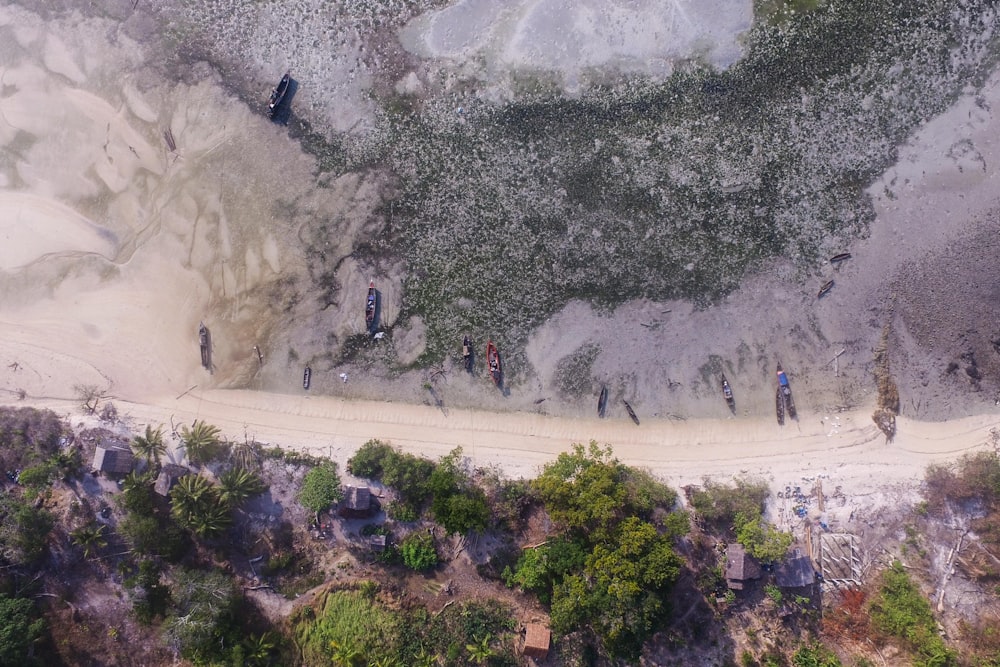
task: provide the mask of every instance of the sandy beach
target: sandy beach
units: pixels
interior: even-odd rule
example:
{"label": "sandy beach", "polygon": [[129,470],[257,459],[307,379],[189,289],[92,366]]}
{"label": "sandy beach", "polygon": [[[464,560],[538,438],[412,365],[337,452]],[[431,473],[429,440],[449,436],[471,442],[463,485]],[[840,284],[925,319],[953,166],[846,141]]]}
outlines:
{"label": "sandy beach", "polygon": [[[465,376],[448,359],[428,392],[428,371],[389,372],[343,365],[317,365],[309,395],[300,389],[303,365],[329,354],[327,335],[360,333],[364,325],[359,299],[322,303],[301,296],[308,279],[299,236],[314,218],[332,219],[327,251],[344,255],[336,281],[363,294],[367,270],[350,257],[351,241],[366,233],[379,198],[369,176],[349,173],[316,185],[314,159],[260,113],[229,94],[211,69],[195,84],[157,79],[141,46],[121,33],[114,45],[93,37],[111,29],[103,19],[48,22],[15,6],[0,7],[0,28],[14,45],[1,52],[0,150],[0,401],[79,415],[75,386],[95,385],[137,425],[207,420],[228,436],[312,451],[344,462],[362,442],[375,437],[433,458],[460,446],[475,466],[498,466],[510,476],[530,476],[575,442],[609,443],[622,461],[648,468],[675,486],[743,474],[760,475],[778,485],[819,474],[854,494],[890,484],[917,485],[925,467],[986,445],[1000,418],[994,403],[999,365],[988,343],[998,312],[995,298],[955,305],[954,317],[976,320],[975,335],[957,344],[952,333],[966,322],[944,322],[938,337],[925,325],[969,276],[949,268],[953,253],[980,247],[983,234],[995,233],[1000,130],[1000,80],[995,76],[924,127],[900,153],[899,163],[869,190],[878,211],[869,236],[848,247],[855,257],[836,273],[827,265],[805,278],[780,261],[711,308],[639,300],[604,312],[574,301],[534,333],[525,350],[530,363],[505,398],[482,377]],[[870,419],[874,401],[872,352],[885,323],[893,324],[893,356],[904,407],[896,440],[887,444]],[[558,396],[554,378],[560,358],[589,344],[600,347],[592,381],[610,385],[617,396],[609,420],[593,418],[593,398]],[[773,367],[778,358],[790,369],[801,418],[780,428],[773,417]],[[704,366],[713,355],[727,361],[740,410],[732,418]],[[945,369],[969,347],[979,360],[976,385]],[[214,373],[200,367],[196,330],[202,320],[212,329]],[[391,323],[399,312],[401,273],[384,277],[385,316]],[[642,425],[632,425],[620,405],[622,395],[637,407]],[[815,287],[834,275],[838,287],[819,302]],[[989,283],[994,268],[986,268],[975,279]],[[162,138],[168,129],[176,139],[176,152]],[[922,270],[918,290],[909,275]]]}

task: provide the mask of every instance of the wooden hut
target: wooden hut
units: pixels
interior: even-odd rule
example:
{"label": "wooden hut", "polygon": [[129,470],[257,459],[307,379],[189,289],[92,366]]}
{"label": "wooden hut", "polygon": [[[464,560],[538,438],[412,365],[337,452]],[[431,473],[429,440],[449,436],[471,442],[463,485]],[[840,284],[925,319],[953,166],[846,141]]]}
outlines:
{"label": "wooden hut", "polygon": [[729,588],[735,590],[743,590],[746,581],[761,578],[761,567],[754,558],[747,553],[742,545],[736,543],[728,545],[726,555],[725,577]]}
{"label": "wooden hut", "polygon": [[162,496],[167,496],[171,490],[177,483],[181,477],[190,474],[190,470],[184,466],[173,464],[168,464],[163,466],[154,484],[154,490]]}
{"label": "wooden hut", "polygon": [[815,581],[815,571],[808,556],[801,553],[799,549],[794,549],[790,555],[775,568],[775,580],[777,585],[782,588],[804,588],[812,585]]}
{"label": "wooden hut", "polygon": [[103,442],[96,447],[93,465],[95,471],[111,474],[123,475],[132,471],[135,461],[134,455],[130,449],[113,444]]}
{"label": "wooden hut", "polygon": [[370,489],[367,487],[361,487],[347,486],[345,489],[344,499],[340,508],[340,514],[345,517],[352,518],[365,517],[369,515],[372,509],[372,503]]}
{"label": "wooden hut", "polygon": [[523,653],[526,656],[540,660],[544,660],[547,656],[550,648],[551,634],[550,630],[545,626],[539,623],[528,623],[526,628]]}

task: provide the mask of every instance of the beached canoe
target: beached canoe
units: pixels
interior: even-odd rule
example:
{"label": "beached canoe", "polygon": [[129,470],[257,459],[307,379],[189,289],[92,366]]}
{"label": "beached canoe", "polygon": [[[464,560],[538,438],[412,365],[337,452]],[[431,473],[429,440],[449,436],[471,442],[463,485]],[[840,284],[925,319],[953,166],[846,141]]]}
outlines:
{"label": "beached canoe", "polygon": [[851,253],[846,252],[844,253],[840,253],[830,258],[830,263],[835,264],[848,260],[852,257]]}
{"label": "beached canoe", "polygon": [[465,370],[470,373],[472,372],[474,363],[473,348],[471,338],[468,336],[464,336],[463,341],[462,353]]}
{"label": "beached canoe", "polygon": [[734,397],[730,384],[723,373],[721,376],[721,385],[723,394],[730,411],[734,414],[736,413],[736,409]]}
{"label": "beached canoe", "polygon": [[776,389],[775,407],[776,405],[776,416],[778,425],[784,425],[785,419],[785,404],[784,395],[780,386]]}
{"label": "beached canoe", "polygon": [[602,388],[599,397],[597,409],[599,418],[605,418],[606,414],[607,405],[608,397],[608,390],[605,384]]}
{"label": "beached canoe", "polygon": [[496,385],[500,388],[502,381],[502,370],[500,357],[497,348],[491,339],[487,344],[486,353],[486,358],[490,375]]}
{"label": "beached canoe", "polygon": [[623,403],[625,406],[627,412],[632,420],[636,425],[640,425],[640,421],[632,407],[628,402],[623,399]]}
{"label": "beached canoe", "polygon": [[821,298],[831,291],[834,285],[834,281],[830,280],[823,284],[818,293],[816,298]]}
{"label": "beached canoe", "polygon": [[376,319],[377,297],[377,291],[372,279],[369,286],[366,302],[365,315],[366,327],[370,334],[375,326]]}
{"label": "beached canoe", "polygon": [[211,336],[207,327],[201,322],[199,325],[199,340],[201,359],[201,363],[203,367],[211,371],[212,364],[211,357]]}
{"label": "beached canoe", "polygon": [[277,107],[279,106],[286,96],[290,83],[290,70],[286,72],[277,85],[272,91],[268,103],[268,114],[273,116]]}
{"label": "beached canoe", "polygon": [[778,390],[779,394],[782,398],[783,408],[783,413],[786,409],[788,414],[793,420],[797,418],[796,411],[788,379],[780,363],[777,363],[776,371],[778,382]]}
{"label": "beached canoe", "polygon": [[309,390],[311,385],[311,376],[312,372],[310,366],[306,366],[304,370],[303,379],[303,389]]}

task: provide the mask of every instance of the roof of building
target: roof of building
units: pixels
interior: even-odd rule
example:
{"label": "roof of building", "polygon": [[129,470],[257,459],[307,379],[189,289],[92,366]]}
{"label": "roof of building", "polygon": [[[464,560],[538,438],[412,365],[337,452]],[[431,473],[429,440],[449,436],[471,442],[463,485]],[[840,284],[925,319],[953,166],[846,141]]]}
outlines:
{"label": "roof of building", "polygon": [[97,446],[95,453],[93,466],[95,470],[107,473],[122,474],[130,472],[133,468],[134,464],[134,455],[130,449],[112,445],[103,444]]}
{"label": "roof of building", "polygon": [[539,658],[545,658],[549,652],[551,637],[551,632],[545,625],[537,623],[530,623],[526,625],[524,649],[524,653],[529,656]]}
{"label": "roof of building", "polygon": [[735,543],[727,546],[725,576],[730,588],[742,589],[742,582],[761,577],[761,569],[759,563],[747,553],[742,545]]}
{"label": "roof of building", "polygon": [[190,470],[184,466],[173,464],[168,464],[163,466],[154,484],[154,490],[161,495],[166,496],[175,485],[180,478],[190,473]]}
{"label": "roof of building", "polygon": [[371,496],[369,487],[361,487],[347,486],[345,489],[345,508],[356,511],[366,511],[370,509],[371,503]]}
{"label": "roof of building", "polygon": [[811,560],[797,549],[775,568],[775,579],[778,586],[785,588],[796,588],[810,586],[815,582],[815,572]]}

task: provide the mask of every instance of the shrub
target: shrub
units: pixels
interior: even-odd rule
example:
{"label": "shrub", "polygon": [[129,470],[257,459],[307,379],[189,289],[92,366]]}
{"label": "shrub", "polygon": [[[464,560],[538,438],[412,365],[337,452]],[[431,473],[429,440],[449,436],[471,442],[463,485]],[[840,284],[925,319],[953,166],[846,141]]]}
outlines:
{"label": "shrub", "polygon": [[335,503],[340,501],[343,497],[340,479],[337,471],[335,462],[327,460],[307,472],[302,482],[298,495],[298,499],[302,506],[316,513],[329,509]]}
{"label": "shrub", "polygon": [[411,569],[419,571],[435,567],[439,561],[432,535],[425,532],[412,532],[404,538],[399,548],[400,553],[404,564]]}
{"label": "shrub", "polygon": [[895,561],[883,574],[880,587],[870,606],[871,619],[875,628],[885,634],[902,640],[917,656],[915,663],[918,667],[945,667],[956,663],[955,653],[947,648],[937,631],[937,626],[929,603],[909,577],[899,561]]}
{"label": "shrub", "polygon": [[837,655],[821,644],[817,643],[812,645],[802,647],[793,655],[792,662],[795,667],[841,667],[842,664]]}

